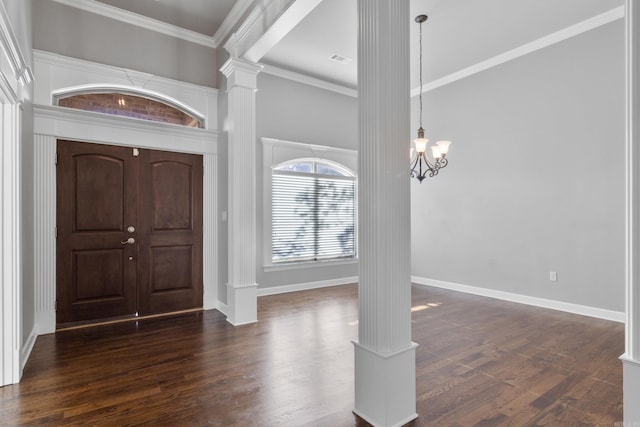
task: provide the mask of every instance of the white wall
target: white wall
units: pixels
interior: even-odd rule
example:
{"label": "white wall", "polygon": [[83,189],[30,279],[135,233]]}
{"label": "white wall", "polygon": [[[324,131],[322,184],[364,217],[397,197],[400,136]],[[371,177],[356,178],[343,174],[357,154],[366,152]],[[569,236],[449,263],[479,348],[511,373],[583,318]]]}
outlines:
{"label": "white wall", "polygon": [[76,58],[149,73],[168,78],[210,87],[217,87],[217,72],[216,53],[214,49],[168,36],[48,0],[39,0],[34,3],[34,48]]}
{"label": "white wall", "polygon": [[284,79],[261,72],[258,76],[257,109],[257,162],[256,167],[258,171],[257,196],[257,273],[256,277],[260,288],[266,288],[304,283],[327,282],[338,279],[358,276],[357,264],[326,266],[313,266],[306,268],[265,272],[263,266],[263,204],[262,177],[263,159],[261,137],[356,150],[358,145],[357,134],[357,99],[322,89]]}
{"label": "white wall", "polygon": [[[497,67],[426,93],[424,120],[428,138],[451,139],[450,165],[437,177],[412,186],[412,275],[420,277],[617,311],[624,311],[624,24],[619,20]],[[413,98],[413,131],[417,128],[418,106]],[[549,282],[549,271],[558,272],[558,282]]]}

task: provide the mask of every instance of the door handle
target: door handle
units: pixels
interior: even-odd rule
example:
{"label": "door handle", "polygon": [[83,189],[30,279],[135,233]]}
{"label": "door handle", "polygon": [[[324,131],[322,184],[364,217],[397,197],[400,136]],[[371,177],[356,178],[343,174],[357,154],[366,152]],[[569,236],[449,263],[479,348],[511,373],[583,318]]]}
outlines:
{"label": "door handle", "polygon": [[126,244],[133,245],[135,243],[135,239],[132,237],[131,237],[124,241],[121,241],[121,244],[126,245]]}

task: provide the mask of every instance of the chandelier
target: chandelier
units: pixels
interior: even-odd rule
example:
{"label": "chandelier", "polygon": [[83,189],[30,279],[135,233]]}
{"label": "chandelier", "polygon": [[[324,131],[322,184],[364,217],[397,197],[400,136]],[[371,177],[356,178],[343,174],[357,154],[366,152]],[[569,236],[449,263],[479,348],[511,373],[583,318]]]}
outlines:
{"label": "chandelier", "polygon": [[417,179],[421,183],[427,176],[432,177],[438,174],[439,170],[447,166],[448,162],[446,157],[448,152],[451,141],[439,141],[434,145],[429,146],[433,160],[429,160],[427,153],[427,145],[429,141],[425,136],[425,132],[422,126],[423,103],[422,100],[423,87],[422,72],[422,23],[428,19],[428,15],[419,15],[414,19],[420,25],[420,41],[419,45],[420,51],[420,67],[419,71],[420,87],[419,97],[420,113],[419,121],[418,138],[414,139],[414,147],[411,148],[410,172],[410,176]]}

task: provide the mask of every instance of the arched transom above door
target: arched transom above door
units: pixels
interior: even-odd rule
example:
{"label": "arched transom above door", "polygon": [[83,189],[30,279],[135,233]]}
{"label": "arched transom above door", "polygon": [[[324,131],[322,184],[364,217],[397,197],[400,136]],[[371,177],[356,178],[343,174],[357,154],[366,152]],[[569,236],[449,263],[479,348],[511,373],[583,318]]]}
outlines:
{"label": "arched transom above door", "polygon": [[58,106],[112,115],[165,123],[197,128],[204,128],[204,119],[185,109],[160,99],[119,91],[102,91],[100,92],[77,92],[56,96],[54,101]]}

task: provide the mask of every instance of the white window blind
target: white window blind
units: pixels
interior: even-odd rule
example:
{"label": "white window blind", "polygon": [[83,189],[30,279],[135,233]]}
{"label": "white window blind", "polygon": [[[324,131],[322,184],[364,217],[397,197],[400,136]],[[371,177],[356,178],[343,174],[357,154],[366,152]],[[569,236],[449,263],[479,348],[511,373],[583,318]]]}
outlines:
{"label": "white window blind", "polygon": [[[310,165],[307,161],[303,164],[288,164],[274,169],[272,177],[272,263],[283,262],[348,258],[355,258],[355,177],[344,174],[339,168],[319,162]],[[316,173],[307,173],[311,169]],[[306,170],[299,173],[295,170]]]}

